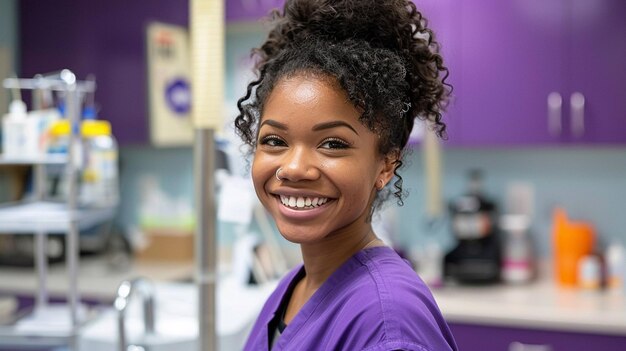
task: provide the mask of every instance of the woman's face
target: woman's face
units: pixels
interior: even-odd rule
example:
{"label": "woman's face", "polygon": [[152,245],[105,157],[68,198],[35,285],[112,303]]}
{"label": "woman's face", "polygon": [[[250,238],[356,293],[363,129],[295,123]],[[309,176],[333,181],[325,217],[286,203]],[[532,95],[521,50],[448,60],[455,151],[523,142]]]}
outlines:
{"label": "woman's face", "polygon": [[[255,190],[260,200],[273,217],[281,234],[289,241],[297,243],[314,243],[332,235],[358,233],[369,228],[368,217],[379,179],[386,184],[393,175],[393,167],[389,159],[378,153],[378,137],[358,121],[360,113],[350,102],[345,92],[337,87],[330,78],[296,75],[279,81],[268,98],[262,113],[252,171]],[[278,180],[275,175],[278,168],[282,168]]]}

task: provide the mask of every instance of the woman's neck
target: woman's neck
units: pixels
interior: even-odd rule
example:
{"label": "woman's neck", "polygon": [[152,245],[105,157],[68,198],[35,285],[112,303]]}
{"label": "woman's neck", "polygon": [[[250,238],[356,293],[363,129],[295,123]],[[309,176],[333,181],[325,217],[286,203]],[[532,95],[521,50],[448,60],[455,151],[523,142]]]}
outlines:
{"label": "woman's neck", "polygon": [[360,230],[361,234],[348,232],[328,237],[324,241],[316,243],[302,244],[301,249],[306,275],[303,279],[304,289],[312,293],[320,287],[332,273],[351,257],[358,252],[366,247],[379,246],[383,244],[376,236],[369,224],[365,228]]}
{"label": "woman's neck", "polygon": [[306,275],[297,283],[292,294],[285,316],[285,323],[289,324],[294,317],[302,307],[330,276],[336,270],[351,257],[356,253],[364,248],[385,245],[376,236],[373,231],[369,222],[366,226],[362,226],[358,229],[347,230],[328,237],[322,242],[301,244],[301,248]]}

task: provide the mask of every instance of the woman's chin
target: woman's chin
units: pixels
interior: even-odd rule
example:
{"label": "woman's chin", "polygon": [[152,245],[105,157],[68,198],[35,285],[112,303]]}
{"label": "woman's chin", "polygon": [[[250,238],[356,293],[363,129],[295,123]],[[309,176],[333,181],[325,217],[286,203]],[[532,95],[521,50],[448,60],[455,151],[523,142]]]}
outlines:
{"label": "woman's chin", "polygon": [[279,231],[283,238],[288,241],[295,244],[303,244],[312,243],[320,240],[323,236],[320,234],[315,233],[311,230],[304,229],[284,228],[278,227]]}

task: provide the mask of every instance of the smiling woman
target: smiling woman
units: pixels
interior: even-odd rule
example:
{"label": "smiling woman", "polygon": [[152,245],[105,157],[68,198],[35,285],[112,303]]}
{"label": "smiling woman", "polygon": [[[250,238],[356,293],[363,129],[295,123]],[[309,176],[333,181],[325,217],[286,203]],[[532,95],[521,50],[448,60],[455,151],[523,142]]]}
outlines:
{"label": "smiling woman", "polygon": [[426,119],[442,136],[446,127],[439,119],[449,91],[444,82],[447,73],[430,30],[412,2],[401,0],[293,0],[286,2],[284,10],[273,14],[274,26],[263,46],[255,51],[258,57],[258,79],[248,86],[247,94],[238,103],[240,113],[235,122],[238,132],[253,154],[252,175],[257,196],[274,219],[282,237],[300,245],[304,263],[287,275],[267,302],[247,342],[246,350],[456,350],[455,342],[428,289],[407,263],[376,237],[371,224],[372,212],[389,191],[385,186],[391,182],[395,188],[391,191],[401,203],[403,193],[398,168],[402,165],[401,156],[416,118]]}
{"label": "smiling woman", "polygon": [[[371,232],[367,218],[371,211],[371,203],[376,192],[376,183],[387,183],[393,175],[393,163],[377,152],[377,135],[358,121],[360,113],[349,101],[345,93],[329,77],[323,76],[317,78],[304,75],[295,75],[279,82],[270,95],[264,109],[252,170],[252,174],[258,197],[275,220],[281,234],[288,240],[302,244],[318,242],[326,236],[330,236],[354,246],[365,237],[361,233]],[[280,169],[278,182],[274,172]],[[307,202],[315,202],[316,206],[306,206]]]}

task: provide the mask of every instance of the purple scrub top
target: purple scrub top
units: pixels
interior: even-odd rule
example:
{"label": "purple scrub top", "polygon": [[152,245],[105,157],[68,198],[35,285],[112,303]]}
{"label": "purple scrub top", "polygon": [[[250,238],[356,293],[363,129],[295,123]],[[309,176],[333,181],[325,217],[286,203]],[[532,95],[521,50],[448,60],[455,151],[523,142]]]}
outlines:
{"label": "purple scrub top", "polygon": [[[304,305],[283,332],[271,351],[290,350],[306,351],[311,350],[358,350],[377,351],[400,350],[431,351],[458,350],[455,341],[428,288],[407,263],[393,249],[386,247],[375,247],[358,252],[333,273]],[[284,277],[265,304],[249,336],[244,351],[269,350],[268,325],[273,318],[288,288],[305,275],[304,266],[299,266]]]}

